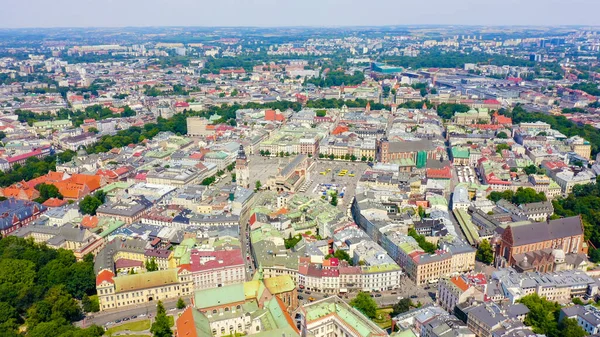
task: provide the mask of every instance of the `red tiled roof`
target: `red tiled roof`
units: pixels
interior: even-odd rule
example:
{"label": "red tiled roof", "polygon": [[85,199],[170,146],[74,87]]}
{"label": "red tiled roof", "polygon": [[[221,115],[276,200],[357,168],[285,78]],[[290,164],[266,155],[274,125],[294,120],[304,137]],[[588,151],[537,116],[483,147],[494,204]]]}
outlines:
{"label": "red tiled roof", "polygon": [[96,284],[97,286],[101,284],[102,282],[106,281],[110,283],[114,283],[113,277],[115,276],[112,271],[108,270],[103,270],[97,275],[96,280]]}
{"label": "red tiled roof", "polygon": [[49,198],[51,199],[47,199],[43,204],[44,206],[51,207],[60,207],[68,203],[66,202],[68,201],[56,198]]}
{"label": "red tiled roof", "polygon": [[463,279],[462,277],[457,276],[450,279],[450,281],[454,284],[460,289],[464,292],[464,291],[468,290],[469,286]]}
{"label": "red tiled roof", "polygon": [[435,169],[429,168],[426,170],[427,178],[429,178],[450,179],[452,177],[451,170],[449,166],[447,166],[441,169]]}
{"label": "red tiled roof", "polygon": [[244,265],[244,261],[241,249],[236,249],[232,250],[203,251],[193,250],[191,254],[191,271],[193,272],[209,270],[211,269],[228,267],[240,265]]}

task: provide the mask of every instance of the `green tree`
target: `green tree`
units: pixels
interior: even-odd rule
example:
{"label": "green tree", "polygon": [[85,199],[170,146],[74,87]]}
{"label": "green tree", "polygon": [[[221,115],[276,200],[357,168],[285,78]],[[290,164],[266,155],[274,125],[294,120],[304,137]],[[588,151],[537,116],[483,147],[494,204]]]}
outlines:
{"label": "green tree", "polygon": [[507,136],[506,132],[502,131],[496,134],[496,136],[497,138],[502,139],[506,139],[508,138],[508,134]]}
{"label": "green tree", "polygon": [[338,205],[338,200],[337,191],[335,191],[331,196],[330,203],[331,205],[336,206]]}
{"label": "green tree", "polygon": [[476,254],[476,259],[488,265],[492,263],[494,258],[492,248],[488,240],[484,239],[479,245]]}
{"label": "green tree", "polygon": [[166,311],[163,305],[162,301],[159,301],[157,305],[157,312],[155,320],[152,324],[150,331],[153,335],[153,337],[172,337],[173,335],[168,318],[166,314]]}
{"label": "green tree", "polygon": [[216,181],[216,177],[215,176],[211,176],[204,179],[203,180],[201,183],[201,185],[208,186],[212,184]]}
{"label": "green tree", "polygon": [[397,303],[393,305],[393,310],[392,314],[393,316],[409,311],[412,304],[411,300],[408,298],[403,298]]}
{"label": "green tree", "polygon": [[185,301],[181,298],[179,298],[176,305],[177,309],[183,309],[187,306],[186,305]]}
{"label": "green tree", "polygon": [[332,160],[336,157],[332,154],[331,154],[327,157],[331,160]]}
{"label": "green tree", "polygon": [[337,259],[346,261],[351,265],[353,265],[353,261],[349,254],[345,251],[339,249],[334,252],[333,257],[337,258]]}
{"label": "green tree", "polygon": [[40,195],[39,197],[34,200],[37,202],[42,203],[51,198],[57,198],[62,199],[63,197],[56,186],[49,184],[42,183],[42,184],[37,185],[35,188],[39,191]]}
{"label": "green tree", "polygon": [[146,270],[149,272],[155,271],[159,270],[158,265],[154,257],[153,256],[150,260],[146,260],[145,265]]}
{"label": "green tree", "polygon": [[501,143],[503,144],[500,144],[496,145],[496,151],[497,153],[501,153],[504,150],[510,150],[510,146],[507,144]]}
{"label": "green tree", "polygon": [[559,328],[560,332],[559,336],[570,337],[583,337],[588,335],[584,329],[578,325],[577,319],[567,318],[565,317],[559,324]]}
{"label": "green tree", "polygon": [[538,170],[538,169],[535,165],[531,164],[523,168],[523,171],[528,175],[535,174]]}
{"label": "green tree", "polygon": [[96,213],[97,208],[102,205],[102,201],[97,198],[93,196],[88,195],[84,197],[84,198],[79,204],[79,208],[82,213],[85,214],[91,215],[95,215]]}
{"label": "green tree", "polygon": [[366,156],[362,156],[361,159],[362,163],[363,162],[367,161],[367,157]]}
{"label": "green tree", "polygon": [[354,155],[351,155],[350,158],[351,161],[356,161],[357,159],[358,158]]}
{"label": "green tree", "polygon": [[93,134],[98,134],[99,132],[99,130],[98,129],[94,127],[90,127],[88,130],[88,132],[95,133]]}
{"label": "green tree", "polygon": [[370,297],[370,295],[366,292],[360,292],[355,298],[351,300],[349,304],[353,307],[360,311],[366,316],[372,319],[376,317],[377,305],[374,299]]}
{"label": "green tree", "polygon": [[82,306],[84,311],[88,313],[91,312],[98,312],[99,310],[99,301],[97,295],[89,296],[85,294],[82,299]]}
{"label": "green tree", "polygon": [[255,190],[257,191],[261,189],[262,185],[263,184],[259,181],[261,180],[257,180],[255,183]]}
{"label": "green tree", "polygon": [[543,334],[550,337],[555,337],[559,336],[558,323],[558,313],[560,309],[560,305],[556,302],[549,301],[545,298],[542,298],[536,293],[520,298],[520,302],[524,304],[529,310],[524,322],[527,326],[532,326],[534,333]]}
{"label": "green tree", "polygon": [[436,251],[437,247],[436,245],[431,243],[427,241],[423,235],[419,235],[414,228],[410,228],[408,231],[408,235],[414,238],[422,249],[426,252],[429,253],[433,253]]}

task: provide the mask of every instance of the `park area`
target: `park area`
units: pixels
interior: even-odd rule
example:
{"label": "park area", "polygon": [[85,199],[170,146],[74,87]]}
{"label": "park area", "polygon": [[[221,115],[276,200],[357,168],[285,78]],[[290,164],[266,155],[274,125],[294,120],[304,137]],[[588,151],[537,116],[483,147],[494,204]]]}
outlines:
{"label": "park area", "polygon": [[[149,319],[143,319],[145,320],[132,321],[115,326],[110,328],[105,332],[105,336],[110,336],[125,335],[129,337],[135,337],[150,336],[151,320]],[[167,316],[170,326],[173,327],[174,325],[174,316]]]}

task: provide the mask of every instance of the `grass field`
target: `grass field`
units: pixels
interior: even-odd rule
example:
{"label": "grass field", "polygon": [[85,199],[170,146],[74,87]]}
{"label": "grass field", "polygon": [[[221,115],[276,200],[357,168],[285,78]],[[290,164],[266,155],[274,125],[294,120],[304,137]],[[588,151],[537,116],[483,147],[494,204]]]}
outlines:
{"label": "grass field", "polygon": [[112,327],[111,328],[107,330],[106,335],[117,332],[129,330],[130,331],[142,331],[150,329],[151,325],[150,320],[146,319],[144,320],[129,322]]}

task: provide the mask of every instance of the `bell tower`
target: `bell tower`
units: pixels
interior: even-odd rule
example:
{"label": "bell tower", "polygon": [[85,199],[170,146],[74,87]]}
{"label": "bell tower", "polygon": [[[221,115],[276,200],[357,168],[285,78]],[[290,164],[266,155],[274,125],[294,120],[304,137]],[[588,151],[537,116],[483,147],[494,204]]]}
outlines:
{"label": "bell tower", "polygon": [[247,158],[242,144],[238,151],[238,155],[236,161],[236,181],[238,185],[245,188],[249,188],[249,167]]}

